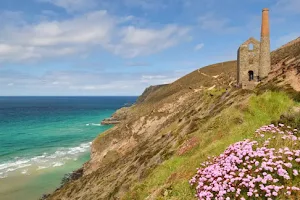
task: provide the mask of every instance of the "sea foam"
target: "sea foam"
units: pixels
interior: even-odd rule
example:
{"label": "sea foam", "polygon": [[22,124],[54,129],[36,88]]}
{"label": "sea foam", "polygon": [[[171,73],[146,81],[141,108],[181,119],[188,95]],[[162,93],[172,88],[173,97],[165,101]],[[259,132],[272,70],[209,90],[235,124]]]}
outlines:
{"label": "sea foam", "polygon": [[5,162],[0,164],[0,178],[4,178],[7,177],[11,173],[18,171],[22,174],[26,174],[30,170],[41,170],[52,167],[60,167],[64,165],[68,160],[77,160],[78,156],[82,155],[84,153],[89,151],[91,145],[91,141],[87,143],[83,143],[76,147],[62,148],[60,148],[52,154],[44,153],[41,155],[36,156],[31,158],[22,158],[18,157],[16,158],[12,161]]}
{"label": "sea foam", "polygon": [[90,124],[86,124],[86,126],[103,126],[100,124],[92,123]]}

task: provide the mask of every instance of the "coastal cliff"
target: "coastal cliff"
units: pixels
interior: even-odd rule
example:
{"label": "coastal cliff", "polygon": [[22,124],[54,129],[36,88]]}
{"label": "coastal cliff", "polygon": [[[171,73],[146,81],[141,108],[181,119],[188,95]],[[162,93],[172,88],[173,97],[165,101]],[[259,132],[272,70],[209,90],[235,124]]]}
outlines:
{"label": "coastal cliff", "polygon": [[296,104],[300,99],[299,93],[300,89],[300,41],[296,40],[291,43],[277,50],[272,53],[272,71],[269,77],[254,90],[243,90],[235,88],[237,61],[229,61],[208,66],[197,70],[179,79],[172,84],[148,88],[139,99],[137,105],[122,109],[116,118],[119,124],[97,137],[92,143],[91,150],[91,158],[83,167],[83,176],[66,183],[46,199],[76,199],[80,200],[113,199],[194,199],[194,190],[189,186],[188,181],[193,175],[200,162],[205,160],[207,155],[218,155],[230,144],[246,138],[260,126],[280,119],[280,117],[294,109]]}
{"label": "coastal cliff", "polygon": [[143,103],[143,102],[147,101],[148,98],[152,95],[153,95],[153,93],[159,89],[163,88],[169,85],[167,84],[162,84],[164,85],[159,85],[151,86],[145,89],[145,90],[142,94],[137,100],[137,104]]}
{"label": "coastal cliff", "polygon": [[130,108],[128,107],[124,107],[119,109],[109,118],[107,118],[101,121],[101,124],[104,125],[114,125],[119,124],[119,123],[127,118],[129,113]]}
{"label": "coastal cliff", "polygon": [[[128,117],[130,108],[126,107],[123,107],[115,112],[110,118],[107,118],[101,121],[101,124],[104,125],[115,125],[120,123]],[[165,84],[161,85],[151,86],[145,89],[141,96],[137,99],[136,104],[140,104],[144,102],[154,94],[155,96],[155,91],[156,91],[167,86],[169,84]]]}

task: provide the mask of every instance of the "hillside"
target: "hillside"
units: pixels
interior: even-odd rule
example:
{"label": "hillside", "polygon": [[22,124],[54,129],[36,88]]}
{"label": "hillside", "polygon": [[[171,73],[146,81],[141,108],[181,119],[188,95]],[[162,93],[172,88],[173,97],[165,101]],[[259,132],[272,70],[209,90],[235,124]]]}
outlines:
{"label": "hillside", "polygon": [[200,167],[200,163],[206,161],[208,156],[216,156],[223,152],[229,145],[247,138],[252,138],[254,131],[262,126],[288,118],[287,122],[294,126],[298,124],[300,118],[299,99],[299,69],[300,41],[296,40],[272,53],[272,68],[274,69],[269,77],[253,91],[242,90],[235,87],[236,71],[236,61],[232,61],[216,64],[199,69],[179,79],[171,84],[156,88],[147,94],[138,104],[131,107],[128,112],[129,116],[119,124],[96,138],[92,143],[91,158],[83,167],[83,176],[67,183],[50,195],[47,199],[82,199],[86,200],[111,199],[195,199],[195,188],[189,185],[189,180],[196,174],[196,168]]}
{"label": "hillside", "polygon": [[143,93],[141,94],[143,95],[140,95],[136,102],[138,104],[145,102],[149,96],[157,90],[161,88],[163,88],[167,86],[167,84],[162,84],[164,85],[159,85],[151,86],[145,89]]}

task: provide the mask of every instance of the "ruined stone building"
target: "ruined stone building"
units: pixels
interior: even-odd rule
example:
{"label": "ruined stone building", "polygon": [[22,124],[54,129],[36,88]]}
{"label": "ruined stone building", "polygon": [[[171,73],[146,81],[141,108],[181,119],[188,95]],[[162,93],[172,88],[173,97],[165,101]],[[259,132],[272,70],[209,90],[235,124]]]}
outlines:
{"label": "ruined stone building", "polygon": [[253,89],[263,78],[267,77],[271,69],[270,46],[270,42],[269,19],[269,9],[263,9],[262,14],[261,38],[260,42],[252,37],[250,38],[241,45],[238,50],[238,55],[237,84],[244,89]]}

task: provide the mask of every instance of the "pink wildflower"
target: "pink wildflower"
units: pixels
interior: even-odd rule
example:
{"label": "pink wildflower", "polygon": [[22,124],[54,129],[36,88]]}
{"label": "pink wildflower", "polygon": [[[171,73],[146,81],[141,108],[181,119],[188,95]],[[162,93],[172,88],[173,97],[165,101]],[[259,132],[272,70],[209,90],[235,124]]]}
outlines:
{"label": "pink wildflower", "polygon": [[296,176],[298,176],[298,170],[294,169],[293,171],[293,175]]}

